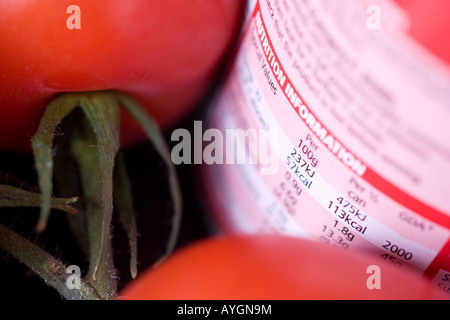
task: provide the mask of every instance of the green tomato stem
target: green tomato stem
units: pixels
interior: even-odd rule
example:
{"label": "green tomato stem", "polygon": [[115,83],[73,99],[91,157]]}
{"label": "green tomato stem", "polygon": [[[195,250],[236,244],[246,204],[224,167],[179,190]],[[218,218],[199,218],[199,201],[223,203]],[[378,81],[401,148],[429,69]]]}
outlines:
{"label": "green tomato stem", "polygon": [[81,299],[97,300],[101,299],[93,286],[86,280],[80,278],[80,288],[70,288],[67,284],[67,280],[70,274],[67,273],[67,266],[42,249],[0,223],[0,247],[20,261],[30,267],[31,270],[42,278],[50,286],[54,288],[65,298],[70,300]]}
{"label": "green tomato stem", "polygon": [[135,216],[133,206],[131,184],[127,176],[125,161],[123,153],[119,151],[116,158],[116,164],[114,170],[114,200],[118,214],[127,235],[130,249],[130,272],[133,279],[136,277],[138,272],[137,267],[137,230]]}
{"label": "green tomato stem", "polygon": [[[119,150],[120,107],[124,107],[142,126],[166,165],[168,170],[170,193],[173,205],[173,222],[165,257],[175,248],[181,220],[182,204],[179,183],[167,144],[155,121],[132,100],[123,94],[110,91],[101,92],[67,93],[59,96],[48,105],[37,131],[32,140],[40,194],[6,188],[12,197],[0,200],[0,207],[8,201],[10,205],[40,205],[40,215],[35,230],[39,235],[46,229],[51,209],[61,209],[72,213],[79,212],[78,217],[70,217],[69,224],[75,236],[89,259],[89,268],[86,277],[82,279],[83,288],[77,291],[67,289],[66,282],[65,265],[34,244],[16,234],[8,228],[1,226],[0,246],[28,266],[67,299],[114,299],[117,295],[117,288],[111,239],[112,217],[115,204],[128,238],[130,249],[130,269],[133,279],[137,274],[137,235],[135,218],[131,194],[131,186],[127,176],[123,157]],[[70,128],[69,138],[64,140],[64,145],[56,149],[55,165],[52,153],[55,133],[65,118],[79,107],[88,121],[78,122]],[[77,162],[78,174],[65,170],[67,157],[71,157]],[[53,189],[53,178],[66,198],[52,198]],[[75,204],[76,209],[71,206],[76,199],[72,194],[80,189],[80,200]]]}
{"label": "green tomato stem", "polygon": [[[41,201],[42,197],[41,194],[28,191],[18,188],[7,185],[0,185],[0,208],[5,207],[38,207],[41,205]],[[71,205],[78,200],[78,197],[72,197],[70,198],[52,198],[50,204],[50,208],[61,210],[72,214],[73,215],[78,215],[78,211]]]}
{"label": "green tomato stem", "polygon": [[118,93],[119,102],[138,122],[145,131],[148,137],[166,165],[168,171],[169,185],[173,208],[173,214],[172,231],[168,243],[165,258],[174,250],[179,232],[182,215],[182,200],[181,191],[175,167],[171,159],[170,151],[164,137],[155,121],[147,115],[145,111],[131,99],[125,95]]}

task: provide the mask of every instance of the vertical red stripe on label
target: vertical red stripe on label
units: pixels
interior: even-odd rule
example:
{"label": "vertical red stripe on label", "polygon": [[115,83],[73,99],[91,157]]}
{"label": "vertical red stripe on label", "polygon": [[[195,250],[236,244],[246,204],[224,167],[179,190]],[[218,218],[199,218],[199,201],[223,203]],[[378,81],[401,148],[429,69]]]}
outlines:
{"label": "vertical red stripe on label", "polygon": [[450,237],[447,242],[435,258],[431,263],[426,270],[424,274],[428,277],[432,279],[438,273],[440,269],[446,270],[446,271],[450,272]]}

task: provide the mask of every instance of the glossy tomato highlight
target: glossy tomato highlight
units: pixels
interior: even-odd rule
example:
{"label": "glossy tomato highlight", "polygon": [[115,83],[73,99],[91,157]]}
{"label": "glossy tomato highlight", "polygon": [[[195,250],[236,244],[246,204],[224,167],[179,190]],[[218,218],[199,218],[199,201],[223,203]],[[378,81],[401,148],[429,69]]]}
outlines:
{"label": "glossy tomato highlight", "polygon": [[[142,105],[164,128],[175,123],[192,108],[210,86],[220,64],[238,31],[244,12],[245,1],[237,0],[169,0],[165,1],[151,0],[124,1],[120,0],[81,0],[77,1],[55,0],[42,1],[34,0],[21,1],[5,0],[0,2],[0,28],[2,32],[0,39],[0,148],[6,150],[29,150],[30,138],[35,132],[47,104],[60,92],[90,91],[114,89],[128,94]],[[125,114],[122,123],[122,139],[126,145],[143,138],[142,130]],[[67,9],[74,4],[79,8],[79,29],[67,27],[72,22],[74,12]]]}
{"label": "glossy tomato highlight", "polygon": [[205,239],[180,250],[156,268],[147,270],[121,292],[121,299],[128,300],[161,299],[181,299],[185,300],[196,299],[230,299],[234,300],[261,299],[436,299],[447,298],[429,283],[408,272],[383,263],[379,257],[360,253],[356,254],[307,240],[282,236],[248,235]]}

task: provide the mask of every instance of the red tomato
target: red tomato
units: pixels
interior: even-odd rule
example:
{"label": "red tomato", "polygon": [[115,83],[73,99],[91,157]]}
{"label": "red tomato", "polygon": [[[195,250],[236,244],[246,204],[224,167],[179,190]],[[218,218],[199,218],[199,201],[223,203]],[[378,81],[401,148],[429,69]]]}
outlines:
{"label": "red tomato", "polygon": [[[244,10],[245,1],[237,0],[135,0],[131,1],[117,0],[48,0],[44,1],[36,0],[19,1],[13,0],[1,0],[0,8],[0,149],[29,150],[30,138],[35,132],[46,105],[60,92],[117,89],[129,94],[151,113],[163,128],[172,125],[178,120],[199,100],[211,83],[218,66],[238,31]],[[129,117],[124,115],[122,133],[124,144],[135,140],[143,134]],[[80,22],[79,29],[69,29],[68,23]],[[75,11],[66,9],[74,3],[79,9],[79,14]]]}
{"label": "red tomato", "polygon": [[[387,265],[379,256],[352,253],[315,242],[288,237],[260,235],[256,236],[238,236],[207,239],[180,250],[154,269],[147,270],[127,286],[121,293],[121,299],[128,300],[154,299],[211,300],[218,299],[222,300],[307,299],[428,299],[449,298],[428,282],[404,270]],[[380,289],[369,289],[367,285],[368,279],[370,284],[380,284]],[[374,265],[379,266],[379,272],[367,269]],[[379,276],[379,282],[369,277]]]}
{"label": "red tomato", "polygon": [[450,64],[450,41],[443,41],[442,36],[449,33],[450,29],[450,21],[448,18],[448,13],[450,9],[450,2],[447,0],[434,0],[430,2],[419,0],[395,0],[405,11],[408,17],[410,26],[409,31],[410,35],[431,52],[444,61]]}

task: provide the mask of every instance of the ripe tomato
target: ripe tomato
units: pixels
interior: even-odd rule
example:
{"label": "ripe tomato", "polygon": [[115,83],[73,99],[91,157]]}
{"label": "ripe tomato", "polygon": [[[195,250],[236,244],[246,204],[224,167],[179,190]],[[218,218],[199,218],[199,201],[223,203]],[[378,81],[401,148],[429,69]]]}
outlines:
{"label": "ripe tomato", "polygon": [[[135,0],[131,1],[117,0],[49,0],[45,1],[33,0],[22,1],[2,0],[0,4],[0,120],[0,149],[29,150],[30,138],[35,132],[46,105],[58,92],[114,89],[123,91],[139,102],[164,127],[172,125],[194,105],[210,85],[217,68],[237,33],[243,16],[245,1],[237,0]],[[141,129],[134,125],[130,117],[123,115],[122,136],[124,144],[134,141],[141,136]],[[79,7],[78,11],[67,10],[69,6],[74,4]],[[80,29],[70,29],[79,22]]]}
{"label": "ripe tomato", "polygon": [[[398,269],[386,264],[377,256],[352,253],[307,240],[281,236],[250,236],[246,235],[207,239],[180,250],[154,269],[147,270],[127,286],[121,293],[121,299],[137,300],[144,299],[196,299],[207,300],[289,299],[427,299],[448,298],[430,284],[405,270]],[[378,274],[380,289],[369,289],[366,282],[377,284],[369,277],[375,277],[375,271],[367,269],[375,264],[380,267]]]}
{"label": "ripe tomato", "polygon": [[420,43],[428,50],[448,64],[450,64],[450,41],[442,41],[442,34],[448,34],[450,28],[450,22],[448,18],[448,13],[450,9],[450,2],[446,0],[435,0],[429,3],[419,0],[395,0],[406,12],[409,22],[409,32],[412,37]]}

